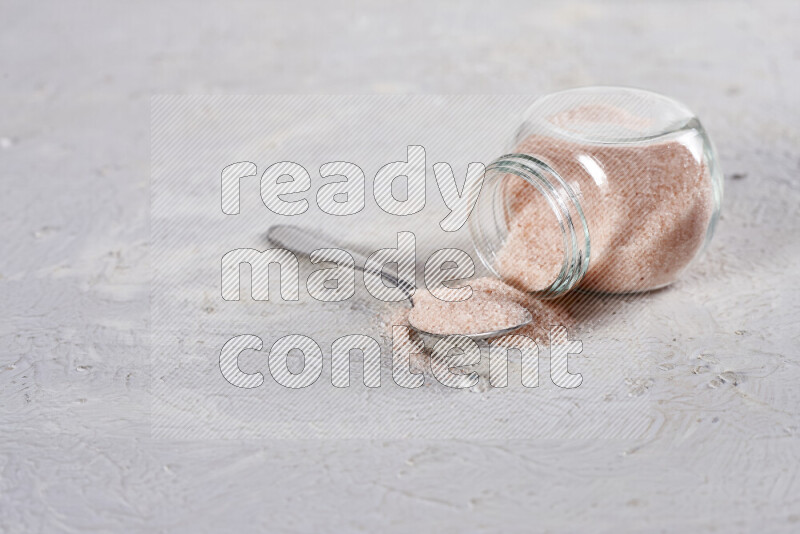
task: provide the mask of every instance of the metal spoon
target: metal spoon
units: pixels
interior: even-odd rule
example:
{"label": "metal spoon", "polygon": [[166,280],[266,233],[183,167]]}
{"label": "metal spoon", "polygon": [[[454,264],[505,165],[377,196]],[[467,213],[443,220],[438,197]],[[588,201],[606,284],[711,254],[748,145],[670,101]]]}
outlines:
{"label": "metal spoon", "polygon": [[[321,232],[314,231],[291,225],[274,225],[269,228],[266,233],[267,240],[277,246],[294,253],[306,256],[310,256],[313,251],[325,248],[346,248],[336,243],[335,239]],[[408,301],[413,308],[414,304],[412,295],[415,285],[383,271],[366,270],[367,256],[351,249],[347,249],[355,261],[355,268],[361,271],[380,275],[390,284],[396,286],[406,293]],[[522,323],[501,329],[479,333],[462,334],[467,338],[478,340],[502,336],[513,332],[531,323],[533,319],[532,315],[526,309],[526,319]],[[436,339],[446,337],[446,334],[435,333],[426,331],[409,322],[410,328],[420,334]]]}

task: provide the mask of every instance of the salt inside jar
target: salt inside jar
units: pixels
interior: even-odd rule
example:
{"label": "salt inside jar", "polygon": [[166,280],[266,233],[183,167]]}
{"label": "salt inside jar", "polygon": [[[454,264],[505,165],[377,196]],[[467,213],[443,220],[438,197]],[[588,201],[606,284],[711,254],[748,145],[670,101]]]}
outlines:
{"label": "salt inside jar", "polygon": [[630,88],[592,87],[559,92],[538,99],[527,112],[515,138],[512,151],[488,165],[483,189],[470,219],[471,236],[479,257],[493,275],[540,298],[552,298],[574,288],[616,293],[651,290],[671,284],[700,253],[711,238],[719,213],[722,191],[722,177],[712,143],[698,119],[686,106],[662,95]]}

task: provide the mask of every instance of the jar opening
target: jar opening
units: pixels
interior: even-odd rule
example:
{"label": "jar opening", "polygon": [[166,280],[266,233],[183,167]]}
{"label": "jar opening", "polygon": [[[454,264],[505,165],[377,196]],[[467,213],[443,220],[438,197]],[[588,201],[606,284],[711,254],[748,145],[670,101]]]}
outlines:
{"label": "jar opening", "polygon": [[588,226],[576,194],[556,171],[540,160],[529,155],[516,153],[502,156],[487,167],[483,190],[470,220],[470,230],[477,255],[490,272],[510,284],[535,294],[540,298],[553,298],[572,288],[581,280],[588,268],[590,248]]}

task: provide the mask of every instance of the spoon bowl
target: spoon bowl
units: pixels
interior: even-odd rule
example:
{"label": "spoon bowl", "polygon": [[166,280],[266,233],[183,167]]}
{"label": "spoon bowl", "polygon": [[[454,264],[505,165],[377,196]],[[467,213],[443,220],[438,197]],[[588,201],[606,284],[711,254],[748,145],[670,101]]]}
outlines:
{"label": "spoon bowl", "polygon": [[414,331],[421,335],[436,339],[444,338],[450,335],[461,335],[470,339],[476,340],[483,340],[503,336],[514,332],[525,326],[529,325],[533,320],[531,313],[527,311],[525,320],[519,324],[509,326],[505,328],[479,333],[453,334],[445,334],[428,332],[416,326],[409,320],[409,327]]}

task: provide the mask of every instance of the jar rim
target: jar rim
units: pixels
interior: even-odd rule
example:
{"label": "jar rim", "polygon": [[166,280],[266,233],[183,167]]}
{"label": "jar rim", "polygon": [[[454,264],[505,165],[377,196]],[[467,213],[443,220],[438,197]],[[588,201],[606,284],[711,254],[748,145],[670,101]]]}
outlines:
{"label": "jar rim", "polygon": [[[549,286],[538,291],[530,292],[537,297],[544,299],[557,297],[576,286],[587,272],[589,266],[591,245],[587,221],[577,195],[562,177],[546,163],[528,154],[510,153],[498,158],[487,166],[484,187],[478,202],[495,202],[495,198],[487,199],[485,195],[496,195],[499,181],[510,175],[524,180],[546,199],[548,206],[552,209],[560,228],[563,246],[563,255],[561,268],[558,275]],[[490,239],[486,235],[502,234],[502,226],[506,225],[508,221],[502,221],[495,215],[489,219],[495,228],[485,228],[487,221],[480,220],[474,211],[469,225],[472,242],[478,256],[486,268],[496,277],[504,279],[503,275],[498,271],[495,263],[496,253],[503,244],[494,242],[498,238]]]}

